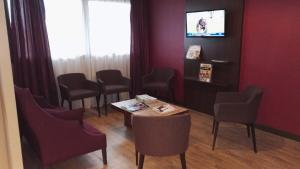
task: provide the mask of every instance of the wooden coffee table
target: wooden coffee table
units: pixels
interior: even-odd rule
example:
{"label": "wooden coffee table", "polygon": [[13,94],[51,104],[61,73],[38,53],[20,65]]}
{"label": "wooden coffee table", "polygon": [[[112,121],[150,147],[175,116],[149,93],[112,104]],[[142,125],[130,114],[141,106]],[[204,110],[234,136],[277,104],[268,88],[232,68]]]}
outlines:
{"label": "wooden coffee table", "polygon": [[[118,111],[122,112],[124,115],[124,125],[129,128],[132,128],[132,115],[152,116],[167,116],[184,113],[188,112],[188,109],[178,106],[168,103],[158,100],[155,101],[147,104],[149,107],[139,111],[131,112],[124,110],[123,107],[127,105],[131,105],[138,102],[136,99],[131,99],[129,100],[128,100],[112,103],[112,108],[116,109]],[[175,110],[170,112],[162,113],[156,112],[155,110],[151,109],[156,106],[165,105],[163,104],[168,104],[175,108]]]}

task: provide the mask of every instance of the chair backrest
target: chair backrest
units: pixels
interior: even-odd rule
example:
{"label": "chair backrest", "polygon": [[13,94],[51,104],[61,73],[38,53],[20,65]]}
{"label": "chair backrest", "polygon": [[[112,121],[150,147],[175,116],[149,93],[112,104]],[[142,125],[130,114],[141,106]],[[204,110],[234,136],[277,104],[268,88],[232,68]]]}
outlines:
{"label": "chair backrest", "polygon": [[103,70],[96,72],[96,75],[97,79],[101,79],[105,84],[120,84],[120,79],[121,81],[122,76],[121,72],[118,70]]}
{"label": "chair backrest", "polygon": [[60,84],[66,85],[68,88],[73,89],[79,89],[83,87],[83,85],[82,81],[87,79],[86,78],[85,75],[81,73],[71,73],[67,74],[64,74],[57,77],[59,85]]}
{"label": "chair backrest", "polygon": [[248,110],[248,119],[251,121],[255,121],[257,116],[257,114],[260,104],[263,94],[263,92],[261,88],[254,86],[249,86],[241,93],[247,98]]}
{"label": "chair backrest", "polygon": [[190,129],[191,125],[191,119],[190,114],[186,113],[178,115],[158,117],[159,116],[133,116],[133,129],[135,137],[135,146],[137,151],[144,155],[163,156],[175,155],[178,154],[183,153],[187,150],[188,146]]}
{"label": "chair backrest", "polygon": [[166,81],[167,79],[174,78],[175,76],[175,70],[171,68],[154,68],[152,71],[153,79],[156,81]]}
{"label": "chair backrest", "polygon": [[15,86],[15,90],[16,100],[18,111],[30,127],[32,129],[38,129],[43,126],[43,121],[42,119],[47,116],[43,110],[39,107],[38,103],[34,100],[33,96],[29,90],[30,89],[23,88],[25,89],[21,88]]}
{"label": "chair backrest", "polygon": [[39,152],[39,144],[41,140],[50,139],[48,138],[55,137],[56,132],[51,134],[51,133],[44,132],[48,130],[52,123],[51,122],[53,117],[40,108],[36,101],[34,100],[33,96],[29,90],[30,89],[26,89],[20,88],[15,86],[16,103],[17,103],[18,112],[20,116],[24,121],[25,133],[28,137],[27,138],[30,143],[36,146],[33,147]]}

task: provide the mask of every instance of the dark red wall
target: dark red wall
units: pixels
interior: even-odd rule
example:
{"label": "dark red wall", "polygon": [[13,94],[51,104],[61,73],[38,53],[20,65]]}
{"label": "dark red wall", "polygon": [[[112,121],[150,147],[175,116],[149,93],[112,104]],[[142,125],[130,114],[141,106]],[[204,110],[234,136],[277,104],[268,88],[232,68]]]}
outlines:
{"label": "dark red wall", "polygon": [[[242,90],[248,84],[255,84],[262,87],[265,93],[263,98],[262,105],[258,118],[258,123],[294,134],[300,135],[300,13],[299,11],[300,1],[294,0],[263,0],[245,0],[245,8],[243,32],[243,41],[240,84]],[[183,97],[183,75],[184,37],[184,18],[185,0],[150,0],[150,9],[151,41],[150,45],[152,66],[169,66],[177,69],[178,73],[177,86],[177,98],[182,101]]]}
{"label": "dark red wall", "polygon": [[177,76],[176,83],[176,100],[183,103],[183,66],[184,44],[184,20],[185,12],[184,14],[185,6],[185,0],[150,0],[149,4],[150,12],[150,52],[151,62],[153,67],[170,67],[176,69]]}
{"label": "dark red wall", "polygon": [[258,123],[295,134],[300,135],[300,14],[299,10],[300,5],[300,1],[292,0],[286,0],[282,1],[276,0],[246,0],[244,17],[242,57],[240,86],[243,88],[247,85],[252,84],[256,84],[264,88],[264,95],[261,110],[258,117]]}

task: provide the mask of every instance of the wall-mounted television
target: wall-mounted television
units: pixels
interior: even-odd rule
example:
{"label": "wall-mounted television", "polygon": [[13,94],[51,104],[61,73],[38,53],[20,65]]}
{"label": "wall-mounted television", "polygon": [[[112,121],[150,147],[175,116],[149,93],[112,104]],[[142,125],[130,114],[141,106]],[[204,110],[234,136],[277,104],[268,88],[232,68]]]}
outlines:
{"label": "wall-mounted television", "polygon": [[225,10],[211,10],[211,11],[191,12],[187,12],[186,15],[186,36],[189,37],[224,37],[225,35]]}

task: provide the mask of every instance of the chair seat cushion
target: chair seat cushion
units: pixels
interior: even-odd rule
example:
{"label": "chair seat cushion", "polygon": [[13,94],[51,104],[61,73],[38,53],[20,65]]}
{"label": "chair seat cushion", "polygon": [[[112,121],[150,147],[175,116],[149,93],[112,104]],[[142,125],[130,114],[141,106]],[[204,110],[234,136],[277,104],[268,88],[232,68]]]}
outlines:
{"label": "chair seat cushion", "polygon": [[79,90],[74,90],[70,91],[70,98],[74,100],[77,99],[85,98],[90,97],[97,96],[99,94],[98,91],[85,89],[77,89]]}
{"label": "chair seat cushion", "polygon": [[128,86],[124,85],[105,85],[104,90],[104,91],[107,95],[109,93],[124,92],[129,91],[129,90]]}
{"label": "chair seat cushion", "polygon": [[168,84],[163,82],[152,82],[144,84],[144,89],[153,90],[168,90]]}

